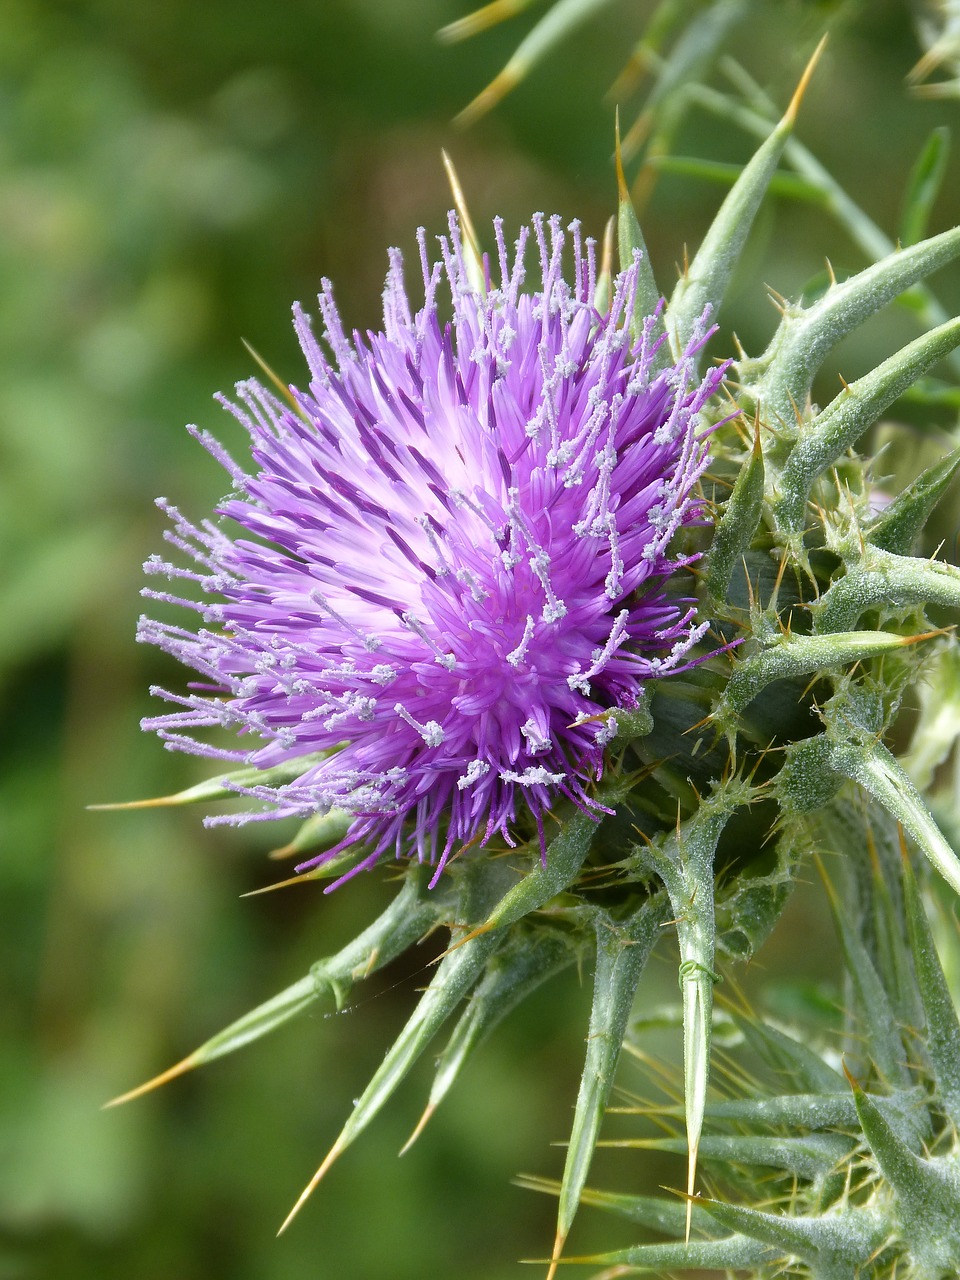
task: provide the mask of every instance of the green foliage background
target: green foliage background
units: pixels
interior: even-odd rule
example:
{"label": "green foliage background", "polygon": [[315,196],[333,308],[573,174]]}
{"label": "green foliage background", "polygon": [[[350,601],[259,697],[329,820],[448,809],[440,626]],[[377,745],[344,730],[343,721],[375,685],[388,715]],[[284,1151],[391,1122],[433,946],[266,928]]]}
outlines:
{"label": "green foliage background", "polygon": [[[194,517],[206,513],[225,487],[221,472],[182,430],[188,420],[238,439],[210,395],[252,372],[242,335],[286,378],[300,377],[288,306],[331,276],[348,323],[375,327],[387,245],[412,249],[417,224],[441,230],[449,199],[438,150],[452,151],[479,227],[501,212],[511,229],[537,209],[579,217],[597,237],[614,205],[611,104],[602,100],[650,6],[614,5],[471,133],[456,133],[448,121],[503,63],[520,36],[515,23],[458,48],[440,48],[432,33],[467,10],[461,0],[214,0],[143,5],[110,0],[6,0],[0,18],[0,850],[0,1277],[277,1280],[516,1276],[519,1256],[543,1256],[552,1237],[552,1204],[508,1182],[522,1168],[556,1176],[578,1077],[586,998],[569,976],[545,992],[487,1046],[413,1152],[395,1160],[427,1093],[424,1069],[328,1179],[290,1233],[277,1243],[272,1235],[411,1006],[423,969],[403,963],[345,1013],[308,1020],[122,1111],[101,1113],[102,1102],[160,1069],[351,937],[392,893],[387,872],[325,898],[316,885],[239,903],[237,896],[277,877],[262,855],[288,835],[276,826],[204,831],[197,810],[89,813],[87,803],[166,793],[203,776],[202,763],[168,754],[137,729],[151,683],[178,683],[181,674],[133,642],[142,559],[159,548],[163,522],[151,499],[163,493]],[[798,133],[884,229],[896,235],[905,177],[929,130],[956,115],[956,104],[911,98],[903,79],[920,52],[903,0],[839,4],[774,2],[728,46],[784,104],[826,19],[836,30],[803,110]],[[726,317],[754,350],[774,324],[763,281],[789,295],[817,272],[827,252],[838,275],[864,264],[858,250],[819,213],[770,201]],[[722,192],[706,183],[664,176],[643,221],[661,279],[704,228]],[[827,924],[797,908],[762,958],[786,1002],[799,976],[833,995]],[[906,317],[881,316],[834,363],[850,379],[911,334]],[[752,142],[695,112],[682,129],[678,151],[738,162]],[[957,222],[960,191],[953,164],[932,230]],[[622,1243],[584,1223],[582,1249]],[[624,1181],[640,1163],[618,1158]],[[660,965],[662,992],[676,977]]]}

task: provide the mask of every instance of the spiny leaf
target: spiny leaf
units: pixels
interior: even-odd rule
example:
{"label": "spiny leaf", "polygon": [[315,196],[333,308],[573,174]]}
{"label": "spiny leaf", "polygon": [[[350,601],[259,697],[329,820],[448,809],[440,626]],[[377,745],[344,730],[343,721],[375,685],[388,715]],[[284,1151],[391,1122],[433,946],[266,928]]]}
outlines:
{"label": "spiny leaf", "polygon": [[177,1064],[153,1079],[106,1104],[113,1106],[132,1100],[186,1072],[232,1052],[269,1033],[307,1008],[325,995],[332,995],[339,1009],[354,982],[385,966],[431,929],[441,909],[441,900],[427,893],[428,868],[417,866],[410,870],[400,891],[380,917],[335,955],[315,964],[308,975],[231,1024]]}
{"label": "spiny leaf", "polygon": [[667,307],[667,329],[673,336],[675,354],[679,355],[688,345],[705,310],[716,315],[762,199],[795,121],[801,100],[823,48],[821,41],[806,69],[786,113],[746,166],[715,217],[688,269],[675,288]]}
{"label": "spiny leaf", "polygon": [[766,412],[792,426],[796,408],[803,409],[808,399],[814,378],[828,352],[862,323],[911,286],[953,260],[960,252],[960,228],[955,228],[922,243],[893,253],[840,284],[833,284],[818,301],[806,308],[787,307],[780,325],[759,365],[768,367],[758,384],[755,394]]}
{"label": "spiny leaf", "polygon": [[[466,125],[473,123],[498,103],[525,78],[532,68],[540,61],[560,42],[607,4],[611,0],[556,0],[548,12],[540,19],[521,42],[507,63],[497,75],[456,117],[457,124]],[[449,40],[451,27],[442,29]]]}
{"label": "spiny leaf", "polygon": [[779,478],[779,494],[772,507],[783,530],[795,534],[803,532],[808,495],[815,479],[844,453],[897,397],[923,372],[960,344],[960,323],[959,319],[949,321],[912,342],[848,387],[807,425],[789,455]]}
{"label": "spiny leaf", "polygon": [[[501,939],[495,935],[489,934],[472,940],[456,950],[447,952],[414,1011],[365,1089],[329,1152],[281,1225],[279,1235],[285,1231],[330,1167],[372,1120],[392,1095],[433,1037],[477,980]],[[502,893],[503,866],[498,862],[471,863],[466,872],[461,908],[468,920],[485,910],[487,900]]]}
{"label": "spiny leaf", "polygon": [[597,914],[595,923],[597,958],[586,1055],[563,1174],[553,1259],[558,1260],[575,1216],[591,1162],[606,1104],[612,1087],[626,1027],[639,980],[667,913],[667,897],[660,895],[645,902],[627,921],[613,921],[604,911]]}
{"label": "spiny leaf", "polygon": [[554,930],[539,929],[508,941],[502,950],[489,961],[485,975],[471,994],[468,1003],[439,1059],[425,1112],[401,1152],[405,1153],[415,1141],[452,1086],[471,1055],[502,1020],[544,982],[573,963],[577,956],[577,950],[569,937]]}

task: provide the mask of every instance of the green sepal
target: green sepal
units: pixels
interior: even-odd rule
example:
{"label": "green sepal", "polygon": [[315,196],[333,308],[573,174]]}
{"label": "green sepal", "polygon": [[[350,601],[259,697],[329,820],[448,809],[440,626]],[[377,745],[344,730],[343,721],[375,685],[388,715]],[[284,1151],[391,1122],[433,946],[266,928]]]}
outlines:
{"label": "green sepal", "polygon": [[[360,1097],[326,1157],[280,1228],[282,1233],[334,1161],[345,1151],[374,1118],[396,1090],[437,1032],[475,984],[502,939],[496,933],[473,937],[443,955],[429,984],[423,992],[413,1013],[391,1046]],[[462,866],[457,914],[466,927],[488,911],[491,903],[503,894],[504,879],[513,879],[513,872],[500,861],[467,862]]]}
{"label": "green sepal", "polygon": [[[857,204],[807,148],[792,136],[785,146],[784,158],[796,173],[821,190],[823,206],[847,232],[870,260],[877,261],[895,252],[897,245]],[[732,66],[731,70],[741,81],[755,109],[706,86],[693,84],[688,91],[692,99],[721,118],[731,121],[756,137],[765,138],[775,117],[775,108],[741,67]],[[910,301],[911,309],[926,328],[947,320],[948,314],[926,285],[921,284],[900,297],[902,302]],[[954,352],[949,359],[955,370],[960,371],[960,360]]]}
{"label": "green sepal", "polygon": [[[757,1240],[738,1234],[718,1240],[692,1240],[688,1243],[678,1242],[639,1245],[612,1252],[580,1258],[567,1258],[568,1263],[578,1262],[609,1267],[624,1267],[643,1272],[677,1272],[686,1270],[733,1271],[761,1268],[775,1263],[780,1252]],[[697,1201],[708,1207],[707,1201]]]}
{"label": "green sepal", "polygon": [[941,188],[946,169],[950,142],[950,130],[944,125],[933,129],[921,150],[908,178],[900,225],[899,242],[905,246],[917,243],[925,234],[932,208]]}
{"label": "green sepal", "polygon": [[960,449],[956,449],[927,469],[902,491],[866,529],[867,537],[874,546],[891,553],[909,555],[927,519],[945,493],[960,466]]}
{"label": "green sepal", "polygon": [[923,792],[931,787],[937,771],[955,747],[960,733],[960,648],[952,634],[935,643],[937,651],[935,660],[925,664],[923,679],[914,686],[919,699],[919,713],[907,751],[900,756],[901,762],[915,785]]}
{"label": "green sepal", "polygon": [[[826,1134],[811,1134],[801,1137],[774,1135],[704,1135],[700,1141],[700,1156],[705,1162],[716,1161],[719,1165],[732,1164],[757,1166],[781,1170],[789,1175],[818,1184],[831,1175],[850,1158],[855,1148],[853,1140],[840,1135]],[[682,1138],[659,1137],[646,1139],[623,1140],[599,1144],[608,1147],[655,1150],[675,1154],[684,1154],[686,1147]]]}
{"label": "green sepal", "polygon": [[425,1122],[441,1103],[472,1054],[501,1021],[543,983],[572,964],[579,957],[575,938],[555,929],[538,929],[508,940],[503,948],[488,961],[485,974],[470,995],[467,1005],[438,1060],[426,1112],[414,1135],[418,1136]]}
{"label": "green sepal", "polygon": [[[581,1203],[611,1212],[630,1221],[679,1239],[686,1235],[686,1208],[682,1201],[642,1195],[632,1195],[603,1191],[593,1188],[584,1188],[581,1194]],[[559,1180],[526,1175],[522,1175],[514,1181],[523,1188],[556,1196],[560,1194],[561,1184]],[[692,1218],[694,1229],[709,1227],[710,1218],[694,1204]],[[849,1105],[854,1112],[852,1099]]]}
{"label": "green sepal", "polygon": [[611,1089],[638,983],[667,915],[667,898],[662,894],[647,900],[628,920],[616,921],[605,912],[597,911],[594,923],[597,959],[586,1054],[564,1168],[558,1208],[556,1255],[562,1248],[578,1208]]}
{"label": "green sepal", "polygon": [[912,868],[905,857],[904,862],[904,891],[906,915],[911,951],[926,1024],[925,1047],[936,1081],[936,1104],[960,1132],[960,1023],[931,934],[922,899]]}
{"label": "green sepal", "polygon": [[[555,0],[555,2],[522,40],[506,64],[493,80],[456,118],[459,124],[472,123],[495,105],[527,77],[530,71],[559,43],[590,18],[593,14],[609,4],[612,0]],[[438,34],[440,39],[452,41],[471,34],[470,19],[474,19],[474,29],[478,29],[475,14],[465,19],[442,28]]]}
{"label": "green sepal", "polygon": [[886,1085],[901,1090],[909,1087],[910,1077],[905,1060],[905,1053],[897,1022],[883,982],[862,939],[825,872],[823,876],[845,962],[845,972],[849,977],[856,999],[857,1008],[869,1033],[864,1049]]}
{"label": "green sepal", "polygon": [[853,1210],[811,1218],[772,1214],[704,1199],[702,1204],[721,1226],[777,1249],[780,1254],[793,1254],[809,1265],[818,1280],[851,1280],[857,1269],[869,1259],[883,1242],[888,1228],[882,1217],[869,1209]]}
{"label": "green sepal", "polygon": [[810,606],[814,632],[821,635],[848,630],[867,610],[880,609],[892,612],[927,604],[953,609],[960,607],[960,569],[944,562],[892,554],[868,546],[862,561],[833,583],[817,602]]}
{"label": "green sepal", "polygon": [[309,974],[227,1026],[162,1075],[115,1100],[119,1103],[133,1098],[170,1079],[235,1051],[271,1032],[301,1013],[325,996],[331,996],[337,1010],[341,1008],[352,985],[389,963],[434,927],[442,911],[442,898],[428,893],[429,868],[417,865],[409,870],[401,890],[381,916],[337,953],[314,964]]}
{"label": "green sepal", "polygon": [[835,1095],[843,1086],[843,1076],[832,1068],[812,1047],[798,1040],[779,1029],[754,1018],[737,1016],[736,1022],[745,1039],[764,1061],[777,1073],[788,1073],[802,1088],[821,1095]]}
{"label": "green sepal", "polygon": [[675,287],[666,309],[667,330],[672,336],[675,355],[680,357],[696,333],[705,310],[715,319],[724,297],[735,267],[739,261],[752,224],[794,124],[801,97],[817,59],[815,54],[787,111],[755,153],[722,203],[693,260]]}
{"label": "green sepal", "polygon": [[714,602],[723,602],[726,598],[735,565],[748,550],[761,519],[765,480],[763,456],[757,423],[752,450],[739,472],[732,491],[716,524],[712,543],[705,562],[704,583]]}
{"label": "green sepal", "polygon": [[874,631],[852,631],[838,634],[822,635],[777,635],[772,643],[738,662],[712,718],[719,732],[729,732],[738,718],[765,686],[779,680],[789,679],[859,662],[897,650],[910,643],[910,639],[892,632]]}
{"label": "green sepal", "polygon": [[756,363],[764,372],[753,392],[768,416],[774,416],[792,431],[797,413],[805,409],[815,376],[829,351],[854,329],[917,282],[948,263],[960,253],[960,228],[954,228],[913,247],[894,252],[840,284],[835,283],[813,304],[805,308],[787,305],[780,325],[765,354]]}
{"label": "green sepal", "polygon": [[650,734],[654,728],[654,721],[645,691],[641,691],[641,698],[636,707],[629,709],[618,708],[606,714],[616,722],[616,733],[610,747],[616,750]]}
{"label": "green sepal", "polygon": [[817,477],[838,459],[900,394],[931,366],[950,352],[960,343],[960,319],[953,319],[919,337],[845,389],[805,427],[786,460],[777,484],[778,492],[771,503],[779,524],[788,534],[798,536],[803,533],[808,495]]}
{"label": "green sepal", "polygon": [[[505,928],[544,906],[552,899],[570,887],[576,879],[586,859],[601,824],[600,818],[577,810],[562,821],[559,832],[547,846],[545,858],[506,894],[475,933],[480,934]],[[622,799],[629,789],[629,780],[622,779],[597,790],[596,803],[603,806],[614,805]]]}
{"label": "green sepal", "polygon": [[[286,845],[272,852],[271,858],[294,857],[303,854],[315,853],[327,849],[340,842],[346,835],[353,816],[345,811],[338,809],[331,809],[325,813],[315,814],[304,821],[291,841]],[[330,863],[326,863],[321,870],[326,874],[333,874]]]}
{"label": "green sepal", "polygon": [[617,238],[620,269],[624,272],[637,263],[637,281],[632,314],[629,319],[629,330],[634,343],[644,340],[645,330],[649,326],[646,341],[651,346],[659,337],[663,339],[651,356],[651,371],[657,373],[669,367],[671,360],[670,351],[662,318],[653,319],[661,314],[662,296],[657,286],[645,240],[632,202],[623,172],[618,124],[616,137],[615,158],[618,189]]}
{"label": "green sepal", "polygon": [[708,1104],[704,1115],[711,1120],[733,1120],[754,1128],[762,1126],[819,1129],[848,1127],[857,1123],[855,1106],[848,1093],[801,1093],[776,1096],[724,1100]]}
{"label": "green sepal", "polygon": [[896,758],[878,740],[872,739],[864,743],[835,745],[832,754],[835,770],[851,778],[884,807],[893,818],[900,823],[934,867],[956,893],[960,894],[960,860],[942,833],[919,793]]}
{"label": "green sepal", "polygon": [[874,1103],[851,1077],[851,1084],[863,1133],[886,1181],[895,1193],[901,1229],[910,1250],[923,1270],[921,1274],[940,1275],[945,1268],[955,1273],[960,1253],[960,1169],[955,1160],[945,1159],[928,1160],[914,1153],[893,1130]]}
{"label": "green sepal", "polygon": [[175,806],[212,802],[227,799],[235,799],[242,794],[241,788],[265,787],[276,786],[297,779],[311,767],[326,758],[329,753],[312,753],[266,769],[250,766],[223,773],[170,795],[142,800],[88,806],[93,809],[112,810]]}
{"label": "green sepal", "polygon": [[634,858],[639,868],[648,867],[654,870],[665,886],[676,923],[681,962],[679,972],[682,997],[684,1034],[684,1099],[688,1154],[687,1195],[693,1193],[709,1076],[714,983],[719,979],[714,971],[716,940],[713,863],[719,839],[731,814],[751,797],[750,786],[735,776],[718,786],[713,793],[701,800],[699,808],[673,831],[637,849]]}

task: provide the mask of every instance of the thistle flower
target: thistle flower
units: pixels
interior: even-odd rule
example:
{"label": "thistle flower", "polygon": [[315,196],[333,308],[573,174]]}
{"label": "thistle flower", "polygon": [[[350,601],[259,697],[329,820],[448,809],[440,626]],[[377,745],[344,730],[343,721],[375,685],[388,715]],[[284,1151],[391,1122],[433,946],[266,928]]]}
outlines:
{"label": "thistle flower", "polygon": [[[699,378],[694,359],[706,336],[702,322],[680,360],[663,369],[658,312],[632,330],[640,258],[617,277],[606,313],[598,312],[594,247],[572,223],[573,284],[561,274],[565,237],[558,218],[532,220],[542,280],[536,293],[523,291],[526,227],[511,257],[497,221],[498,283],[474,287],[453,215],[436,264],[420,234],[424,305],[414,314],[404,286],[400,253],[392,252],[384,296],[384,332],[346,336],[327,281],[319,299],[328,356],[298,306],[294,322],[310,372],[308,390],[291,389],[288,405],[251,380],[238,386],[239,404],[223,402],[248,431],[255,470],[248,475],[208,433],[194,433],[230,473],[236,491],[218,509],[241,533],[230,537],[218,523],[191,524],[163,500],[175,526],[167,539],[196,563],[185,569],[154,556],[146,571],[198,582],[205,597],[200,602],[153,590],[145,594],[195,609],[207,624],[195,631],[145,618],[138,637],[171,653],[205,677],[189,694],[156,691],[178,709],[145,722],[173,747],[267,768],[308,758],[292,782],[246,789],[272,806],[266,817],[314,813],[336,805],[353,815],[345,840],[322,859],[361,841],[369,851],[350,874],[392,852],[436,864],[436,879],[456,846],[500,837],[512,845],[515,827],[532,817],[544,850],[543,815],[562,794],[583,810],[600,810],[588,787],[602,772],[604,747],[616,732],[615,710],[638,706],[646,681],[690,664],[690,650],[707,628],[670,580],[692,557],[670,552],[677,531],[699,518],[695,489],[708,459],[699,413],[720,382],[722,368]],[[262,744],[228,751],[197,741],[193,733],[213,725],[256,736]],[[452,299],[452,318],[442,319],[441,286]]]}

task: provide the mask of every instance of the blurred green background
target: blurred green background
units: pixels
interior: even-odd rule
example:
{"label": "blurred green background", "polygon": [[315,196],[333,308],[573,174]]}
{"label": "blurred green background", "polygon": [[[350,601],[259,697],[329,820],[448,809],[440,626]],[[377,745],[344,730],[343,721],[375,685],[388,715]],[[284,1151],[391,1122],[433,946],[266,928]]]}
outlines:
{"label": "blurred green background", "polygon": [[[344,1159],[282,1241],[273,1234],[413,1003],[428,954],[398,964],[342,1014],[307,1017],[247,1051],[119,1111],[100,1112],[102,1102],[164,1067],[350,938],[393,893],[387,871],[325,898],[317,885],[239,902],[238,895],[276,878],[263,853],[289,837],[285,827],[203,830],[198,810],[89,813],[87,803],[166,793],[203,777],[203,763],[171,755],[137,729],[152,683],[179,684],[181,673],[133,641],[143,558],[161,546],[160,493],[199,518],[225,489],[222,473],[182,429],[189,420],[238,441],[211,395],[253,372],[241,335],[290,381],[301,377],[288,306],[313,299],[321,274],[333,278],[347,323],[375,327],[387,245],[412,249],[417,225],[441,231],[450,201],[438,151],[451,150],[480,229],[501,212],[511,230],[537,209],[579,217],[598,238],[613,207],[612,104],[603,98],[652,6],[614,3],[483,122],[459,132],[449,122],[505,61],[525,27],[513,22],[459,47],[441,47],[433,32],[469,9],[461,0],[162,0],[4,0],[0,23],[0,891],[0,1277],[277,1280],[519,1276],[518,1257],[544,1256],[553,1235],[551,1202],[509,1183],[520,1169],[557,1176],[579,1072],[587,1001],[573,974],[546,990],[486,1046],[411,1154],[395,1159],[427,1096],[428,1061]],[[904,77],[921,52],[903,0],[849,4],[779,0],[731,35],[727,45],[783,106],[826,20],[836,31],[802,113],[799,133],[883,229],[895,236],[905,177],[929,130],[956,117],[956,101],[911,97]],[[769,200],[725,317],[754,351],[776,319],[762,285],[793,293],[830,258],[838,274],[865,265],[861,252],[823,214]],[[643,218],[661,281],[702,232],[723,190],[702,181],[663,176]],[[821,919],[797,909],[762,957],[767,974],[829,985],[831,954]],[[692,112],[675,142],[680,152],[742,162],[753,144],[711,117]],[[837,358],[848,378],[913,332],[907,315],[880,318]],[[572,1242],[583,1250],[629,1243],[586,1213]],[[931,229],[957,222],[960,189],[953,164]],[[676,987],[666,961],[641,988],[652,1001]],[[618,1156],[619,1176],[632,1180],[641,1159]],[[937,282],[941,297],[956,304],[957,278]]]}

